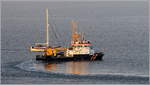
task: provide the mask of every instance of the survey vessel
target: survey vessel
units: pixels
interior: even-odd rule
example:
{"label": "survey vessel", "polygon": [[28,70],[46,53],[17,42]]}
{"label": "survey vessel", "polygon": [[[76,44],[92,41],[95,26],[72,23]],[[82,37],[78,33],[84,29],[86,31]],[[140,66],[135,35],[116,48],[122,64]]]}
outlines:
{"label": "survey vessel", "polygon": [[45,25],[46,29],[46,42],[44,43],[35,43],[35,45],[30,47],[30,51],[42,52],[42,54],[40,55],[36,55],[36,60],[40,60],[53,61],[59,61],[76,60],[102,60],[103,58],[104,53],[102,52],[94,52],[96,51],[92,48],[92,44],[91,41],[85,39],[84,37],[84,33],[79,33],[77,27],[78,29],[77,25],[78,23],[72,20],[70,23],[72,28],[71,38],[70,45],[67,47],[59,46],[55,46],[49,45],[49,32],[48,15],[48,9],[46,9],[46,27]]}

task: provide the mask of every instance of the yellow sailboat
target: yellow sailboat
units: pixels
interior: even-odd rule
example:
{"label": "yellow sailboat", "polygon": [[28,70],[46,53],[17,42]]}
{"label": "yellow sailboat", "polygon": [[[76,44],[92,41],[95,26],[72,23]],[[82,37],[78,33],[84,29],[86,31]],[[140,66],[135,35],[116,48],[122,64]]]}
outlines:
{"label": "yellow sailboat", "polygon": [[45,17],[46,21],[45,19],[46,23],[46,27],[45,25],[46,31],[46,43],[35,43],[35,45],[30,47],[30,51],[38,51],[36,52],[44,51],[49,45],[49,31],[48,27],[49,29],[48,18],[48,8],[46,8],[46,19]]}

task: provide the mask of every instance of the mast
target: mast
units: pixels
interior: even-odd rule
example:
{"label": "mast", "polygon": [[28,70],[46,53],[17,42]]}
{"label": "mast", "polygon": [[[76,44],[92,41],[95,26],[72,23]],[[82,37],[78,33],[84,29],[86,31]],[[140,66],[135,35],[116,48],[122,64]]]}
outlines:
{"label": "mast", "polygon": [[84,40],[84,32],[82,32],[81,35],[81,40]]}
{"label": "mast", "polygon": [[70,23],[72,27],[72,42],[73,42],[77,41],[80,37],[80,36],[77,31],[77,24],[79,23],[72,20]]}
{"label": "mast", "polygon": [[48,48],[49,44],[49,32],[48,27],[49,29],[48,18],[48,9],[47,7],[45,11],[46,13],[46,20],[45,18],[46,22],[46,45]]}

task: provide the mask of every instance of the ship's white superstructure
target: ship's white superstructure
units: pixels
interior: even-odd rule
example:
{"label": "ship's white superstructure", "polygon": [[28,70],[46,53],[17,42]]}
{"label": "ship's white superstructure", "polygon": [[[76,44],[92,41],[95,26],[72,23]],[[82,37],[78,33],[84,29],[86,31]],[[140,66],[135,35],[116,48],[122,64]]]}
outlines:
{"label": "ship's white superstructure", "polygon": [[91,43],[88,41],[84,40],[82,41],[77,41],[73,43],[71,43],[71,45],[72,47],[68,49],[67,48],[66,55],[66,56],[71,57],[73,57],[75,55],[93,55],[94,53],[94,51],[91,47]]}

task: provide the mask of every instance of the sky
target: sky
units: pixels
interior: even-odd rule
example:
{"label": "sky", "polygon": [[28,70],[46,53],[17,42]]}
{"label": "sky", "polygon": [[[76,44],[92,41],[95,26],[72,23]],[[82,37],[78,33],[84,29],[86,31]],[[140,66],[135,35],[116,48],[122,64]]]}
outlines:
{"label": "sky", "polygon": [[149,1],[147,0],[1,0],[4,1]]}

